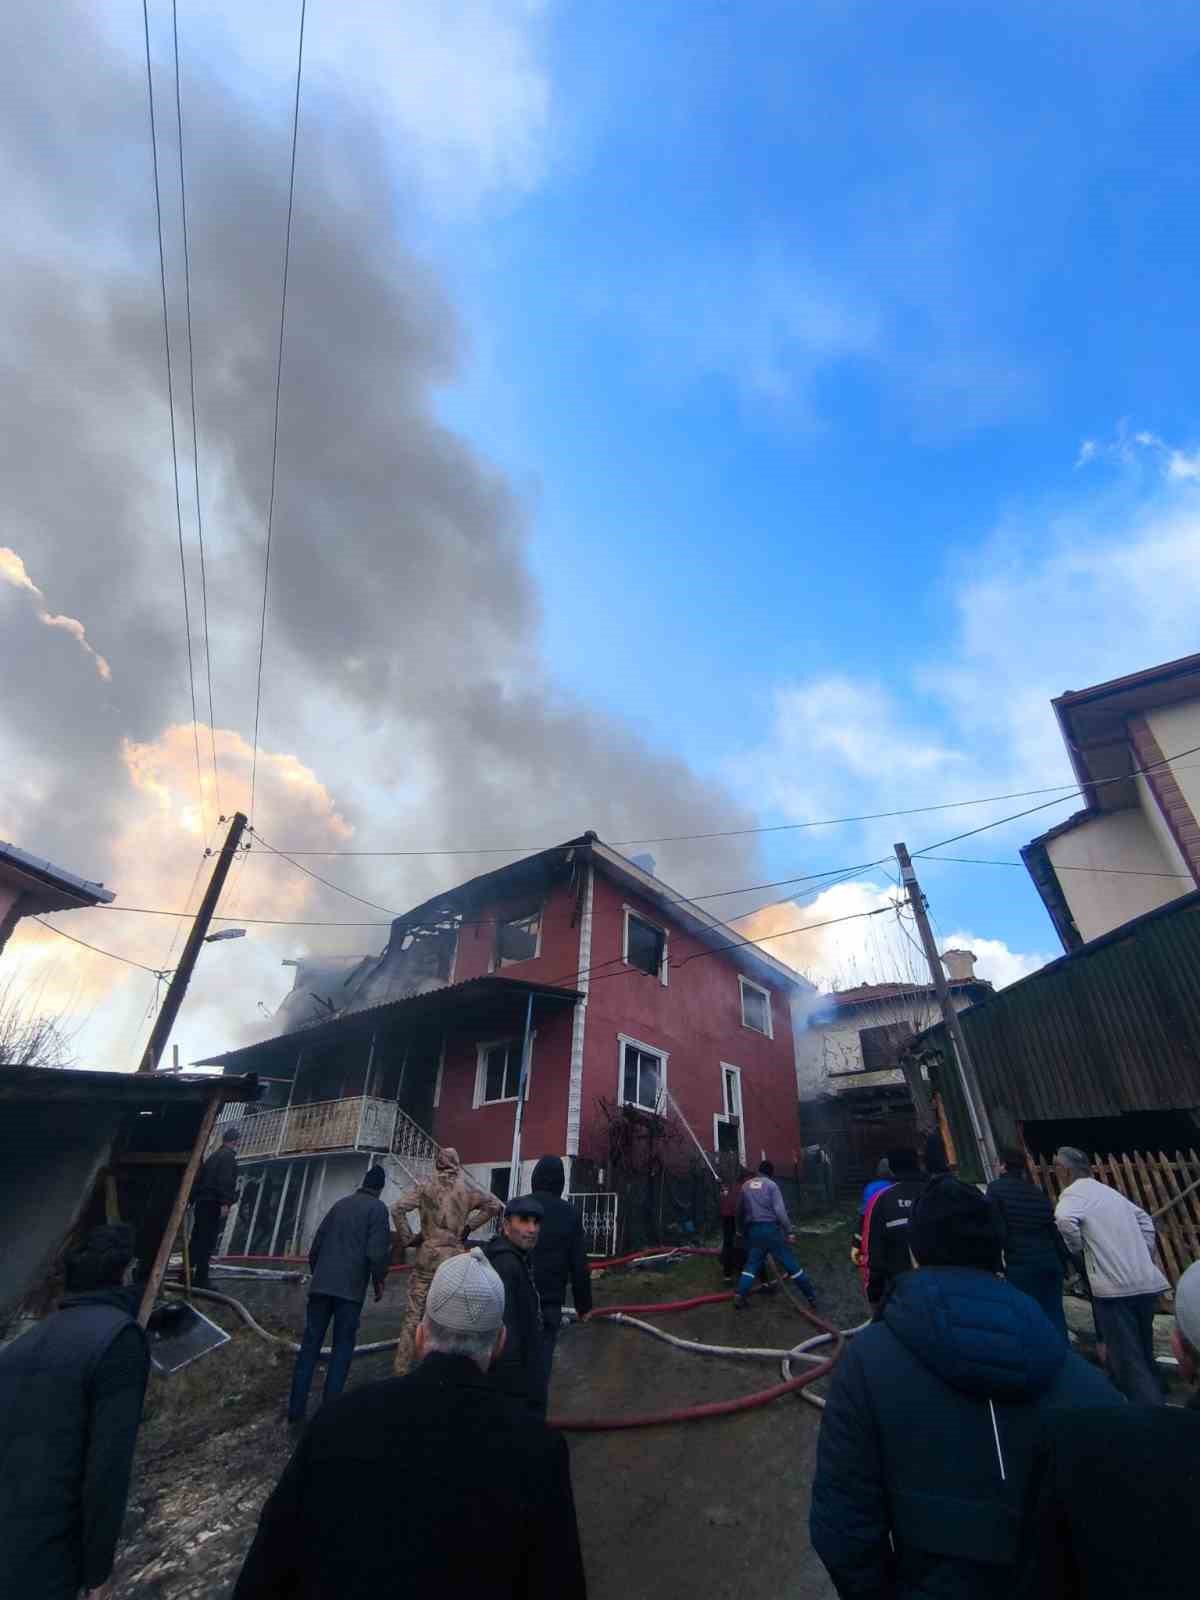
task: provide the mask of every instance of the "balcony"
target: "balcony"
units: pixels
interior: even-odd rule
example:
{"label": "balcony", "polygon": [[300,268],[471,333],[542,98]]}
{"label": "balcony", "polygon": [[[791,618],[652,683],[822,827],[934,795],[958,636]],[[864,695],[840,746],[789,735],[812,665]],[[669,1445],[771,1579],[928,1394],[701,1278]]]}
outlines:
{"label": "balcony", "polygon": [[221,1115],[214,1131],[214,1147],[227,1127],[236,1123],[243,1130],[237,1153],[242,1161],[308,1152],[348,1150],[391,1150],[399,1113],[395,1102],[366,1096],[357,1096],[246,1115],[243,1105],[229,1106]]}

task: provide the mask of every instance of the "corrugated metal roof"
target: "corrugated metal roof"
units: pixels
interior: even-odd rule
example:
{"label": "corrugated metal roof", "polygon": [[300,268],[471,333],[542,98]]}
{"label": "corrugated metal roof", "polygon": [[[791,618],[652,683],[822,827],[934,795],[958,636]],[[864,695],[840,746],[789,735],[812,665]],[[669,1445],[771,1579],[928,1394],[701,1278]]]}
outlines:
{"label": "corrugated metal roof", "polygon": [[[1200,1105],[1200,894],[1197,890],[1083,946],[960,1015],[988,1108],[1024,1121],[1117,1116],[1133,1111],[1189,1109]],[[935,1048],[945,1048],[941,1025],[920,1036]]]}

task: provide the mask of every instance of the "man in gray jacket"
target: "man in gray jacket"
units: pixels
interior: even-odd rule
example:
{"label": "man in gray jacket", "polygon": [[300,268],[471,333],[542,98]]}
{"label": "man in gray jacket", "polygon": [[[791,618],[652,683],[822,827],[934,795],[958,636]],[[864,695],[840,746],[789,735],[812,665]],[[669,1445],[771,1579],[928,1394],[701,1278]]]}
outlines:
{"label": "man in gray jacket", "polygon": [[810,1279],[789,1248],[794,1236],[779,1187],[774,1181],[774,1166],[769,1160],[762,1160],[756,1176],[746,1181],[742,1188],[739,1203],[739,1217],[748,1248],[748,1253],[733,1302],[735,1309],[744,1309],[756,1276],[769,1254],[786,1273],[794,1287],[802,1293],[810,1306],[815,1305],[817,1295]]}
{"label": "man in gray jacket", "polygon": [[1112,1188],[1093,1179],[1087,1155],[1074,1147],[1062,1147],[1055,1156],[1055,1168],[1063,1189],[1055,1209],[1055,1222],[1065,1245],[1074,1256],[1084,1256],[1098,1340],[1104,1344],[1109,1374],[1117,1388],[1132,1402],[1160,1406],[1165,1398],[1156,1365],[1153,1344],[1153,1319],[1158,1296],[1170,1286],[1152,1258],[1157,1239],[1153,1220],[1141,1209]]}
{"label": "man in gray jacket", "polygon": [[288,1408],[288,1423],[295,1426],[304,1420],[309,1393],[326,1330],[333,1323],[332,1345],[322,1403],[333,1399],[345,1386],[354,1352],[356,1335],[368,1281],[373,1282],[376,1303],[382,1298],[390,1259],[390,1229],[387,1209],[379,1197],[387,1180],[383,1167],[373,1166],[367,1173],[359,1190],[335,1203],[320,1224],[309,1252],[311,1276],[305,1329],[295,1364]]}

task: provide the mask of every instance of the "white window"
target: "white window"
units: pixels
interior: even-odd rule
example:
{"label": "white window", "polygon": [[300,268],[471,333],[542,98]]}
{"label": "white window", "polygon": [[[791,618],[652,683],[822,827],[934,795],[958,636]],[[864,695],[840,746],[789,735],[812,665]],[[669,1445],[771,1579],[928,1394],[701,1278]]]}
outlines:
{"label": "white window", "polygon": [[634,1106],[655,1113],[662,1108],[666,1085],[667,1054],[641,1042],[621,1035],[618,1039],[619,1057],[618,1099],[620,1104]]}
{"label": "white window", "polygon": [[[479,1044],[474,1104],[475,1109],[482,1105],[516,1101],[521,1067],[522,1040],[518,1039]],[[529,1099],[529,1073],[526,1078],[524,1098]]]}
{"label": "white window", "polygon": [[739,977],[741,1000],[742,1024],[768,1037],[773,1037],[770,991],[743,977]]}
{"label": "white window", "polygon": [[719,1153],[732,1152],[737,1154],[741,1163],[745,1165],[745,1132],[742,1105],[741,1068],[726,1063],[721,1064],[722,1112],[714,1114],[714,1150]]}
{"label": "white window", "polygon": [[657,977],[664,987],[668,981],[668,944],[666,930],[648,921],[626,905],[624,912],[623,957],[625,963],[652,977]]}
{"label": "white window", "polygon": [[498,920],[494,966],[494,970],[531,959],[540,954],[542,911],[541,906],[526,907],[514,914]]}

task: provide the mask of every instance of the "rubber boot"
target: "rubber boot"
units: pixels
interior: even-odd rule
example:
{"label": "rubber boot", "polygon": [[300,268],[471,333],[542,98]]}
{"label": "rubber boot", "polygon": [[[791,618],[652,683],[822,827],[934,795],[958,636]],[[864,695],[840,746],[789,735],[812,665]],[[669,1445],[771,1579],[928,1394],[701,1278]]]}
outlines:
{"label": "rubber boot", "polygon": [[733,1304],[733,1308],[739,1311],[747,1309],[748,1305],[747,1297],[740,1293],[734,1295]]}
{"label": "rubber boot", "polygon": [[810,1308],[815,1308],[817,1301],[816,1291],[811,1281],[806,1273],[802,1273],[793,1277],[790,1281],[804,1296]]}

